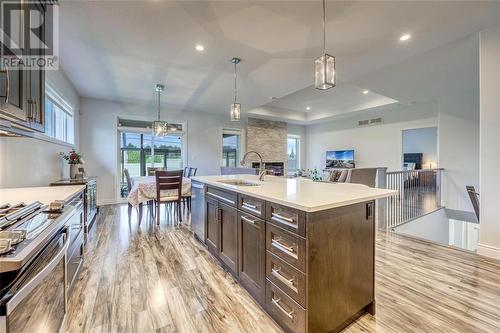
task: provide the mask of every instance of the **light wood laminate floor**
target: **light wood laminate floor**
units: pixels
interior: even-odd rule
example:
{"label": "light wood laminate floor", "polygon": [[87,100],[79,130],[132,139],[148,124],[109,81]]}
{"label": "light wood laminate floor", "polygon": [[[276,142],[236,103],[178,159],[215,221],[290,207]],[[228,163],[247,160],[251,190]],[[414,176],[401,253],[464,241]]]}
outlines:
{"label": "light wood laminate floor", "polygon": [[[88,240],[85,262],[69,302],[67,331],[75,332],[283,332],[252,299],[192,236],[186,227],[175,227],[165,216],[160,227],[146,218],[138,225],[135,211],[129,223],[126,205],[103,206]],[[378,231],[376,246],[376,290],[377,312],[375,316],[366,315],[346,329],[346,332],[500,332],[500,262],[457,250],[394,234]]]}

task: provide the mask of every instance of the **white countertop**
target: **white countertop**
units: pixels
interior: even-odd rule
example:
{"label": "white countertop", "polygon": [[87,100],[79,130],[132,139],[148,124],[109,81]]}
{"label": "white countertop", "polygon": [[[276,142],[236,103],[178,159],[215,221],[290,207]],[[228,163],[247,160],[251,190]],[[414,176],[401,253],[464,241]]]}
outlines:
{"label": "white countertop", "polygon": [[72,185],[68,186],[55,186],[35,187],[13,188],[4,188],[0,189],[0,206],[8,203],[15,204],[22,202],[28,204],[39,200],[42,204],[47,205],[56,200],[64,200],[66,201],[78,193],[84,190],[85,185]]}
{"label": "white countertop", "polygon": [[[263,182],[258,181],[258,176],[252,175],[227,175],[223,176],[200,176],[192,177],[192,180],[200,182],[209,185],[245,194],[308,212],[312,212],[324,210],[391,196],[397,193],[397,191],[385,189],[371,188],[365,185],[345,183],[335,183],[315,182],[309,179],[301,178],[289,178],[270,176],[266,176]],[[230,179],[243,179],[261,184],[258,186],[238,186],[220,183],[219,180],[228,180]]]}

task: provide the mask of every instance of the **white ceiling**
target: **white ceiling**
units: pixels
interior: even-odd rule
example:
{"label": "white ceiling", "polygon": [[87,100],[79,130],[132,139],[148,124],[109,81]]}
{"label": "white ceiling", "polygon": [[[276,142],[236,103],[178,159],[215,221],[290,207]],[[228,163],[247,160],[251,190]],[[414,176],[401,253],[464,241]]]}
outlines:
{"label": "white ceiling", "polygon": [[[327,50],[337,57],[338,86],[323,93],[313,89],[312,62],[321,52],[321,1],[62,1],[60,15],[60,51],[61,65],[81,96],[127,102],[154,102],[154,84],[159,83],[167,84],[163,100],[168,109],[227,114],[232,98],[233,68],[229,60],[235,55],[243,59],[239,67],[238,94],[244,110],[254,115],[272,116],[303,123],[401,100],[424,100],[437,93],[435,89],[427,89],[413,97],[414,86],[421,87],[424,80],[435,74],[437,65],[443,75],[452,74],[470,60],[472,44],[449,50],[442,47],[500,22],[500,2],[454,1],[449,2],[395,1],[327,1]],[[409,70],[404,64],[420,55],[428,54],[441,46],[441,52],[407,74],[415,77],[402,77],[397,75]],[[380,74],[387,68],[398,69],[389,73],[390,81],[380,84],[383,79]],[[398,40],[399,34],[409,32],[413,37],[404,44]],[[197,43],[203,44],[206,50],[200,54],[194,48]],[[455,54],[455,61],[448,61],[450,52]],[[450,80],[450,87],[461,82]],[[443,82],[432,85],[439,90]],[[361,93],[365,88],[371,91],[366,95]],[[305,106],[311,106],[311,112],[305,112]],[[401,89],[407,85],[412,89]],[[438,64],[431,63],[437,58]]]}

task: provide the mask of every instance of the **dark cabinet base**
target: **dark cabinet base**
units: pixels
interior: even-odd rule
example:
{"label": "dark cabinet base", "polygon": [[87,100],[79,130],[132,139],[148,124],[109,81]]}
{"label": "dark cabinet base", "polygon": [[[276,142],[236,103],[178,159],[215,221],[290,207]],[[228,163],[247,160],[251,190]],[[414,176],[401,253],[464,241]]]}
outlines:
{"label": "dark cabinet base", "polygon": [[[310,213],[248,197],[220,189],[211,189],[209,185],[207,193],[216,193],[216,195],[207,195],[205,201],[205,217],[206,243],[209,250],[267,312],[286,332],[303,333],[339,332],[365,313],[375,314],[374,286],[375,276],[375,225],[372,201]],[[260,209],[241,209],[244,203]],[[262,219],[264,204],[266,208],[266,220]]]}

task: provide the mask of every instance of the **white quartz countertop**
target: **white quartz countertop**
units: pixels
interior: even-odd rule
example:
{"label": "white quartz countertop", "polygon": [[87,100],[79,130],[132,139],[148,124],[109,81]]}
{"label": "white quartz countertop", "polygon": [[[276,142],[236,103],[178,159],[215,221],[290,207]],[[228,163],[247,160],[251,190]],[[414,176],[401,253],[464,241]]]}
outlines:
{"label": "white quartz countertop", "polygon": [[35,187],[11,188],[4,188],[0,189],[0,206],[8,203],[15,204],[22,202],[28,204],[39,200],[42,204],[47,205],[56,200],[68,200],[78,193],[84,190],[85,185],[71,185],[69,186],[57,186]]}
{"label": "white quartz countertop", "polygon": [[[200,176],[192,177],[192,180],[200,182],[209,185],[229,190],[259,198],[308,212],[312,212],[324,210],[391,196],[397,193],[397,191],[385,189],[371,188],[365,185],[345,183],[337,183],[315,182],[309,179],[303,178],[289,178],[270,176],[266,176],[263,182],[258,181],[258,176],[252,175],[226,175],[224,176]],[[259,186],[237,186],[219,182],[233,179],[241,179],[260,184]]]}

